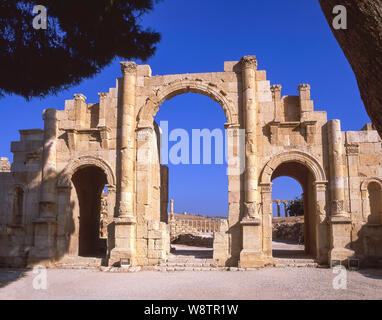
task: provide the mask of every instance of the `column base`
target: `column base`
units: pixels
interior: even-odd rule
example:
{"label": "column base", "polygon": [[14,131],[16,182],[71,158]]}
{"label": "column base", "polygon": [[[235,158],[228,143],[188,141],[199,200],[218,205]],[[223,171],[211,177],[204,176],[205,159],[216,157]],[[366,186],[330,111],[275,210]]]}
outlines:
{"label": "column base", "polygon": [[57,222],[52,218],[38,218],[33,221],[34,227],[34,246],[30,250],[28,254],[27,264],[28,266],[39,265],[51,265],[55,261],[57,253],[55,240],[56,236],[57,228]]}
{"label": "column base", "polygon": [[350,249],[344,248],[333,248],[330,252],[329,257],[329,261],[335,260],[339,260],[341,261],[346,260],[349,258],[353,257],[355,253],[355,251]]}
{"label": "column base", "polygon": [[345,213],[340,213],[330,217],[331,231],[332,248],[329,252],[329,262],[331,266],[333,260],[338,260],[342,263],[348,259],[354,256],[355,251],[348,248],[351,244],[351,220],[349,216]]}
{"label": "column base", "polygon": [[123,216],[114,219],[114,230],[115,228],[114,239],[115,247],[111,250],[108,263],[109,266],[115,266],[120,267],[122,262],[127,265],[135,266],[135,243],[136,237],[135,230],[136,220],[134,216]]}
{"label": "column base", "polygon": [[131,265],[132,267],[135,263],[134,262],[134,257],[135,253],[134,250],[130,249],[122,248],[115,248],[111,250],[109,259],[108,264],[110,266],[121,267],[121,259],[125,261],[125,263]]}
{"label": "column base", "polygon": [[270,262],[266,259],[261,251],[244,249],[240,252],[240,256],[239,267],[242,268],[256,268],[263,267]]}

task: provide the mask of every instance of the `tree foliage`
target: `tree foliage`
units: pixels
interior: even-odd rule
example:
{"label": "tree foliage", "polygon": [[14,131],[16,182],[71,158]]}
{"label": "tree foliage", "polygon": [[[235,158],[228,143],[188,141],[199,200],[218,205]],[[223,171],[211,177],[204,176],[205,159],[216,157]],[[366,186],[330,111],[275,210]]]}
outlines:
{"label": "tree foliage", "polygon": [[[28,99],[34,96],[44,96],[80,83],[82,79],[91,77],[98,73],[116,57],[124,59],[140,59],[144,61],[154,54],[161,35],[149,29],[143,29],[139,23],[142,15],[153,9],[154,0],[39,0],[37,4],[26,0],[0,0],[0,94],[18,94]],[[44,5],[47,10],[47,29],[33,29],[33,20],[36,15],[32,12],[35,5]]]}
{"label": "tree foliage", "polygon": [[[382,0],[319,0],[322,10],[335,37],[343,51],[355,74],[360,92],[367,112],[380,135],[382,137],[382,75]],[[333,20],[335,16],[333,13],[333,8],[340,5],[346,8],[347,29],[335,29],[333,26]]]}
{"label": "tree foliage", "polygon": [[303,216],[304,214],[304,206],[302,197],[296,197],[295,200],[292,201],[288,203],[287,208],[287,209],[289,216]]}

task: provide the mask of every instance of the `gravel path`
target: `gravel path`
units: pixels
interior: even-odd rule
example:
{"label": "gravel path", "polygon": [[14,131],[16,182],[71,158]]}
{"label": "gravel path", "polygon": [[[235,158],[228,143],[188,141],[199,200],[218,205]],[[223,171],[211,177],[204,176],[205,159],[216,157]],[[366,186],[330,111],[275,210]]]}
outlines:
{"label": "gravel path", "polygon": [[163,272],[145,271],[134,273],[111,273],[92,270],[78,270],[48,269],[47,274],[48,289],[44,290],[33,290],[33,279],[37,276],[31,271],[21,272],[0,269],[0,299],[382,299],[382,270],[364,270],[360,272],[347,272],[347,289],[334,290],[333,285],[333,279],[337,276],[331,269],[309,268],[264,268],[253,271],[237,272]]}

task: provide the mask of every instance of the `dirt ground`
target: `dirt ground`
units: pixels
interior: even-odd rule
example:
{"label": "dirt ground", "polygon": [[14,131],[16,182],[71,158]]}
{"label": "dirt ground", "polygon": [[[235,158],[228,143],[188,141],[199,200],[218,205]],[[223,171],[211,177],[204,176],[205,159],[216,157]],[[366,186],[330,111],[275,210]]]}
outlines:
{"label": "dirt ground", "polygon": [[334,274],[332,269],[308,268],[265,268],[251,271],[171,272],[142,271],[135,273],[113,273],[83,269],[79,270],[47,269],[47,289],[34,289],[35,279],[38,275],[30,271],[0,270],[0,299],[300,299],[382,299],[382,270],[364,270],[360,272],[347,272],[346,289],[333,289],[333,281],[338,274]]}

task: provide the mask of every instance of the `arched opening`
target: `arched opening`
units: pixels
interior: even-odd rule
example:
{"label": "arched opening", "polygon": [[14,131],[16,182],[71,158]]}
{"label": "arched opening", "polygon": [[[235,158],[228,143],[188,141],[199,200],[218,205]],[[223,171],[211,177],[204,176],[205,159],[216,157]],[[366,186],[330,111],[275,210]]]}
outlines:
{"label": "arched opening", "polygon": [[[298,217],[283,218],[284,229],[282,230],[285,246],[273,241],[273,256],[283,258],[316,257],[317,253],[316,234],[315,203],[315,192],[314,183],[315,179],[313,173],[302,163],[295,161],[281,163],[272,173],[271,180],[277,183],[277,179],[281,177],[288,177],[293,179],[301,186],[299,188],[289,180],[284,188],[297,189],[297,193],[302,191],[301,199],[303,215]],[[275,193],[272,192],[272,199]]]}
{"label": "arched opening", "polygon": [[370,214],[368,218],[368,222],[371,224],[382,224],[382,189],[380,184],[374,181],[373,181],[368,184],[368,189],[367,187],[368,193],[370,210]]}
{"label": "arched opening", "polygon": [[219,230],[221,219],[228,219],[228,184],[227,167],[225,153],[225,127],[226,117],[220,105],[211,99],[201,94],[187,93],[175,97],[164,102],[154,119],[161,128],[161,164],[169,167],[168,197],[169,201],[169,222],[175,255],[193,255],[199,258],[212,258],[213,233]]}
{"label": "arched opening", "polygon": [[12,214],[13,218],[13,222],[14,224],[18,225],[22,224],[23,213],[24,199],[24,191],[21,186],[17,186],[14,188],[13,199],[13,210]]}
{"label": "arched opening", "polygon": [[79,224],[75,227],[77,239],[71,244],[78,245],[77,250],[79,256],[105,257],[106,251],[106,239],[100,237],[102,232],[101,217],[101,204],[102,194],[107,183],[107,178],[105,172],[97,166],[87,166],[78,169],[72,176],[72,182],[75,188],[78,206],[76,211],[78,216],[74,219],[76,224]]}

